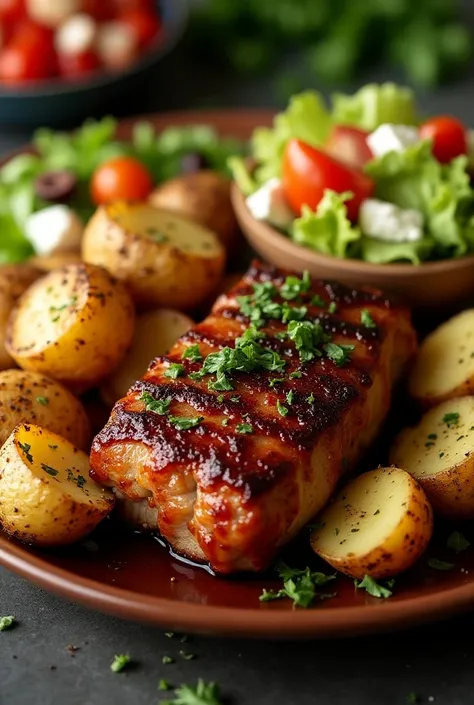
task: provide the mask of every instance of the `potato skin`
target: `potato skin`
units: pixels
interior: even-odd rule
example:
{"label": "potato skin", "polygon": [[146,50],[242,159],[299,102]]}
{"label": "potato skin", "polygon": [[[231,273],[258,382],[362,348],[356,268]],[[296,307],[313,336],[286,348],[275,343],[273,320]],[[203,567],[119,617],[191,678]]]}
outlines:
{"label": "potato skin", "polygon": [[34,256],[28,260],[30,264],[43,272],[47,272],[72,264],[81,262],[80,252],[67,251],[49,255]]}
{"label": "potato skin", "polygon": [[0,370],[7,369],[14,365],[14,361],[5,349],[6,332],[9,318],[17,300],[23,293],[35,280],[41,276],[41,271],[30,263],[21,263],[17,264],[0,266]]}
{"label": "potato skin", "polygon": [[64,437],[82,450],[89,450],[91,435],[90,423],[82,404],[71,392],[58,382],[38,373],[17,369],[8,369],[0,372],[0,445],[3,445],[14,428],[21,423],[30,423],[42,426]]}
{"label": "potato skin", "polygon": [[[160,307],[176,309],[184,312],[197,308],[217,286],[225,267],[225,251],[221,246],[215,257],[204,257],[182,251],[172,243],[162,244],[124,228],[113,215],[114,207],[99,207],[87,226],[82,240],[82,257],[87,262],[104,267],[125,284],[137,306],[141,309],[147,309]],[[120,204],[116,204],[116,208],[120,209]]]}
{"label": "potato skin", "polygon": [[[361,475],[347,485],[336,498],[334,502],[319,517],[323,527],[314,530],[311,537],[311,544],[314,551],[337,570],[355,578],[363,579],[366,574],[378,579],[388,578],[403,572],[413,565],[426,549],[431,538],[433,529],[433,513],[429,502],[421,486],[408,473],[398,468],[392,467],[379,469]],[[364,503],[349,505],[350,490],[358,483],[364,482],[366,487],[365,498],[370,496],[370,485],[400,473],[404,476],[406,487],[402,496],[406,503],[404,507],[400,504],[400,521],[387,536],[380,536],[380,543],[369,550],[358,552],[347,552],[338,542],[338,526],[343,526],[347,522],[360,527],[351,531],[363,532],[364,527],[374,523],[374,512],[367,512]],[[327,535],[328,531],[334,537],[331,542],[333,550],[327,550]],[[388,510],[385,505],[380,511]]]}
{"label": "potato skin", "polygon": [[[81,539],[92,531],[96,526],[113,508],[114,500],[112,491],[101,488],[88,478],[89,456],[61,437],[38,426],[20,424],[16,427],[0,450],[0,524],[7,533],[22,541],[41,546],[56,546],[69,544]],[[31,459],[30,463],[25,459],[26,451]],[[58,477],[51,477],[54,472]]]}
{"label": "potato skin", "polygon": [[7,350],[21,368],[42,373],[59,381],[77,394],[95,386],[113,370],[128,349],[133,336],[135,317],[133,302],[123,285],[115,280],[105,269],[82,263],[71,265],[51,272],[33,284],[19,300],[10,318],[7,336]]}
{"label": "potato skin", "polygon": [[215,232],[229,254],[235,249],[238,238],[238,227],[230,197],[231,181],[224,176],[210,170],[201,170],[196,172],[183,175],[162,184],[155,189],[149,197],[150,203],[156,207],[171,211],[180,213]]}

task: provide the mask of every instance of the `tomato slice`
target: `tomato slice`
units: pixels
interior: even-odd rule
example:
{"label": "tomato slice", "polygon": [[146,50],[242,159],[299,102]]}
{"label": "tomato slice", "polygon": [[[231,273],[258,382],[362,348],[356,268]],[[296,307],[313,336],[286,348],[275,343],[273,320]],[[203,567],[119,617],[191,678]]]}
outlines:
{"label": "tomato slice", "polygon": [[341,161],[357,168],[361,168],[369,161],[373,159],[373,155],[367,143],[367,138],[369,132],[355,127],[340,125],[336,125],[333,129],[325,146],[325,151],[335,158]]}
{"label": "tomato slice", "polygon": [[343,163],[335,159],[324,152],[296,139],[292,139],[288,142],[283,156],[282,181],[285,194],[290,205],[297,213],[301,213],[302,205],[308,205],[312,210],[316,209],[324,194],[325,189],[331,189],[337,192],[351,191],[354,195],[352,199],[347,202],[348,216],[352,221],[356,222],[361,202],[373,194],[375,186],[374,182],[360,170]]}
{"label": "tomato slice", "polygon": [[420,136],[423,140],[427,139],[431,139],[433,143],[432,153],[438,161],[442,163],[448,163],[457,156],[463,155],[468,153],[468,146],[467,131],[462,122],[455,118],[450,116],[438,116],[426,121],[420,126],[419,131]]}

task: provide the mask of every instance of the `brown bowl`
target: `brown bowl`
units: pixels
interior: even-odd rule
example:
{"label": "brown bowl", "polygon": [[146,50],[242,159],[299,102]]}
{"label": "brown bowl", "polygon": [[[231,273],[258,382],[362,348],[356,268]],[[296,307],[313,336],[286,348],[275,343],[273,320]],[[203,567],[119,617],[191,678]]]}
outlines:
{"label": "brown bowl", "polygon": [[405,264],[374,264],[354,259],[344,259],[322,254],[296,243],[265,222],[256,220],[247,208],[244,197],[235,182],[232,187],[232,201],[238,221],[247,239],[254,250],[265,260],[277,266],[299,271],[308,270],[313,276],[324,279],[333,279],[352,286],[371,285],[401,297],[412,307],[451,307],[462,301],[465,305],[470,295],[474,295],[474,256],[430,262],[419,265]]}

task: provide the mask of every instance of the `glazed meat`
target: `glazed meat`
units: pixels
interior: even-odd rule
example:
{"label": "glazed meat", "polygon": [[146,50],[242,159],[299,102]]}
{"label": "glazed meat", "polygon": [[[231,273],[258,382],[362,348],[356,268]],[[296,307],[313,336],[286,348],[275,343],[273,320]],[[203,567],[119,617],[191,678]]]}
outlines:
{"label": "glazed meat", "polygon": [[167,356],[154,359],[144,377],[115,405],[108,423],[93,441],[90,472],[97,481],[114,488],[119,496],[134,503],[131,510],[145,528],[156,528],[176,553],[211,566],[216,572],[229,573],[244,570],[261,570],[268,566],[280,547],[294,537],[327,502],[342,474],[352,468],[376,435],[390,406],[391,388],[416,350],[416,337],[407,311],[372,289],[354,290],[341,285],[296,277],[256,261],[236,287],[217,300],[209,316],[177,341]]}

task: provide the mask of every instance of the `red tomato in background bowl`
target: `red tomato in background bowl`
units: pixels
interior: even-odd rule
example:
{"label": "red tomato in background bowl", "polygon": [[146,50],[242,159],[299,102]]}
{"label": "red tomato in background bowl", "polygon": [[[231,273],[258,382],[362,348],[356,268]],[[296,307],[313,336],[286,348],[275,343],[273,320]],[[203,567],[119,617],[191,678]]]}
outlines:
{"label": "red tomato in background bowl", "polygon": [[161,24],[157,15],[151,12],[137,9],[138,10],[127,10],[119,15],[118,19],[132,28],[136,35],[140,47],[145,47],[153,41],[160,31]]}
{"label": "red tomato in background bowl", "polygon": [[467,154],[468,150],[467,130],[463,124],[458,119],[448,116],[438,116],[428,120],[421,125],[419,129],[420,138],[424,140],[431,139],[433,143],[432,151],[436,159],[442,163],[448,163],[453,159],[458,156]]}
{"label": "red tomato in background bowl", "polygon": [[0,0],[0,21],[7,23],[15,23],[26,17],[26,9],[24,0]]}
{"label": "red tomato in background bowl", "polygon": [[316,209],[324,194],[325,189],[331,189],[337,192],[351,191],[354,195],[346,204],[349,218],[353,221],[357,220],[359,210],[361,202],[373,194],[375,186],[374,182],[360,170],[350,166],[332,157],[324,152],[296,139],[288,141],[283,157],[282,174],[282,181],[285,195],[290,205],[296,213],[300,213],[304,204],[308,205],[312,210]]}

